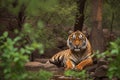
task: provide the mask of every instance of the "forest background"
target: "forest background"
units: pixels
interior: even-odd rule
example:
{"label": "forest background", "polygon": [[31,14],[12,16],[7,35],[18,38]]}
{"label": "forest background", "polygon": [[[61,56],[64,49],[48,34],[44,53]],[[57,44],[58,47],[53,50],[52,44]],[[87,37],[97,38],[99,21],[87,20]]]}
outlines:
{"label": "forest background", "polygon": [[[3,75],[4,74],[8,74],[8,76],[4,78],[8,79],[11,77],[10,72],[14,74],[15,76],[14,70],[12,70],[11,65],[14,66],[13,64],[17,64],[22,67],[25,63],[27,60],[33,61],[37,58],[48,58],[52,57],[55,53],[62,50],[67,49],[66,42],[68,36],[70,31],[74,31],[79,30],[84,32],[90,41],[94,50],[97,51],[98,49],[100,53],[106,51],[109,45],[109,42],[112,41],[116,40],[120,35],[120,22],[119,24],[120,14],[119,10],[120,8],[120,1],[118,0],[65,0],[0,0],[0,49],[0,53],[1,57],[0,58],[1,62],[5,62],[0,66],[4,67]],[[16,70],[20,68],[18,67],[17,66]],[[23,79],[24,77],[26,75],[23,75]],[[13,61],[14,59],[15,63]],[[27,54],[25,55],[22,54]]]}

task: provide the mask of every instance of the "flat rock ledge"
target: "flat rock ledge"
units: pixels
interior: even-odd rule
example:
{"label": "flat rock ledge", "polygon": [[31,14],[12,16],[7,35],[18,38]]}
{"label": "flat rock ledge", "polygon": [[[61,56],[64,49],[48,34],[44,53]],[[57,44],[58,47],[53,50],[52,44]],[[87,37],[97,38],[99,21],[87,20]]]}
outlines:
{"label": "flat rock ledge", "polygon": [[[48,60],[49,59],[36,59],[32,62],[29,62],[25,64],[25,66],[26,70],[31,71],[39,71],[41,69],[49,71],[53,73],[54,75],[52,79],[50,80],[82,80],[78,78],[76,78],[63,76],[64,72],[64,68],[62,67],[58,67],[53,64],[49,63]],[[87,71],[93,79],[94,80],[109,80],[107,76],[106,77],[106,73],[108,69],[108,62],[106,60],[102,59],[101,59],[97,61],[98,62],[93,65],[86,68],[84,69],[87,70]],[[111,80],[118,80],[120,79],[114,78]]]}
{"label": "flat rock ledge", "polygon": [[29,62],[25,64],[25,69],[31,71],[39,71],[41,69],[49,71],[55,74],[60,74],[64,72],[64,68],[61,67],[59,68],[53,64],[49,63],[50,62],[44,63],[40,63],[42,62],[33,61],[35,62]]}

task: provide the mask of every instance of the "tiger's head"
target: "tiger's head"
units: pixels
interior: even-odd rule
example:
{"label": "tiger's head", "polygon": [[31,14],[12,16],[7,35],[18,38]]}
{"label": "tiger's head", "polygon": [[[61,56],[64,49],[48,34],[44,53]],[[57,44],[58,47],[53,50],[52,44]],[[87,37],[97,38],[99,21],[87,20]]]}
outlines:
{"label": "tiger's head", "polygon": [[72,33],[68,36],[67,42],[67,46],[72,50],[76,51],[76,52],[86,49],[87,45],[87,39],[85,35],[81,32],[80,31],[76,31]]}

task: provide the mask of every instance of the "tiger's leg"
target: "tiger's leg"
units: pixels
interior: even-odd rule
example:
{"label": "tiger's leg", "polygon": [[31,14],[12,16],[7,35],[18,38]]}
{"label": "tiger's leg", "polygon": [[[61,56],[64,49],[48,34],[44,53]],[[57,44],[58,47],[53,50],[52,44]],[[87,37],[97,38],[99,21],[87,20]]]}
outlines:
{"label": "tiger's leg", "polygon": [[66,66],[65,70],[72,69],[74,68],[74,66],[72,62],[68,59],[66,62]]}
{"label": "tiger's leg", "polygon": [[75,69],[82,70],[85,66],[90,65],[93,63],[93,62],[92,58],[87,58],[89,59],[86,59],[79,63],[75,68]]}

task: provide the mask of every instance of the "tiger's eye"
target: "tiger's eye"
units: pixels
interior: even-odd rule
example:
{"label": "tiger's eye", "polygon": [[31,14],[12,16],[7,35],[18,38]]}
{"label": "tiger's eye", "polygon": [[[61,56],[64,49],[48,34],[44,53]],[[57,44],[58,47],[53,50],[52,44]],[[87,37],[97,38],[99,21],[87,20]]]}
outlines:
{"label": "tiger's eye", "polygon": [[72,39],[75,39],[76,38],[75,33],[72,37]]}
{"label": "tiger's eye", "polygon": [[83,36],[80,34],[79,37],[81,40]]}

